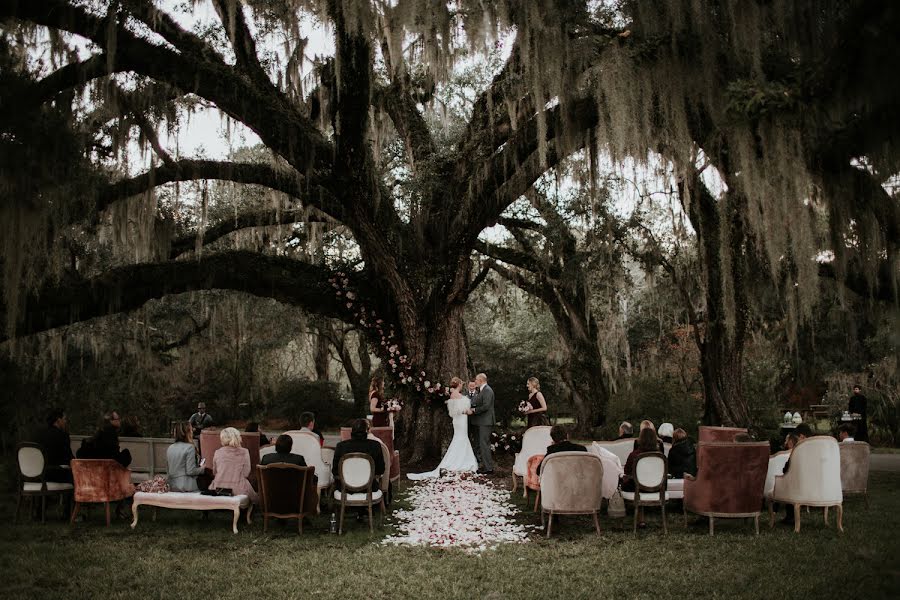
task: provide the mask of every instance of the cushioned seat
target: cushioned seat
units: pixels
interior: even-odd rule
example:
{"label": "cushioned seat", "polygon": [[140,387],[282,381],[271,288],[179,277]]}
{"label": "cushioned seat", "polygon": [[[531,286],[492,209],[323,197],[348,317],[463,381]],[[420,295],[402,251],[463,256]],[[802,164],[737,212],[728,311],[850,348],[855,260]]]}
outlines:
{"label": "cushioned seat", "polygon": [[[367,502],[368,494],[362,492],[356,493],[347,493],[345,494],[339,490],[334,491],[334,499],[339,501],[345,497],[348,502]],[[372,491],[371,497],[373,502],[377,502],[381,500],[383,494],[381,490]]]}
{"label": "cushioned seat", "polygon": [[247,495],[227,496],[221,496],[205,495],[199,492],[169,492],[165,493],[135,492],[132,505],[133,519],[130,527],[135,528],[138,522],[138,506],[145,505],[163,508],[186,510],[231,510],[234,514],[232,526],[233,533],[238,533],[237,524],[241,509],[247,509],[246,520],[249,525],[253,507]]}
{"label": "cushioned seat", "polygon": [[[659,503],[660,499],[660,492],[642,492],[640,495],[640,504]],[[636,492],[632,492],[622,491],[621,494],[624,500],[631,502],[636,501]],[[663,496],[665,502],[671,499],[669,492],[664,492]]]}
{"label": "cushioned seat", "polygon": [[681,500],[684,496],[684,479],[669,478],[667,482],[667,490],[668,498],[672,500]]}
{"label": "cushioned seat", "polygon": [[74,489],[74,485],[69,483],[49,482],[42,484],[38,482],[24,482],[22,489],[27,492],[38,492],[42,490],[51,491],[68,491]]}

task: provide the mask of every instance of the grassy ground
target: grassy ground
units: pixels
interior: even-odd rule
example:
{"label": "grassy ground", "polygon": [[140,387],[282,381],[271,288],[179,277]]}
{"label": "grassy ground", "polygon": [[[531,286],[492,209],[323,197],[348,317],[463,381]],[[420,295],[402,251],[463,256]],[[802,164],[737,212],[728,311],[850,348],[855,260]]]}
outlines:
{"label": "grassy ground", "polygon": [[[709,537],[704,526],[685,528],[680,511],[670,515],[668,536],[663,536],[658,513],[648,515],[649,528],[633,536],[629,520],[602,518],[603,536],[596,537],[587,518],[564,518],[558,535],[547,541],[537,532],[528,544],[502,547],[475,557],[462,552],[378,546],[378,539],[391,531],[390,524],[370,538],[366,527],[351,521],[348,533],[341,537],[327,534],[328,514],[318,517],[300,538],[292,521],[285,528],[270,522],[269,535],[263,535],[260,517],[233,536],[229,516],[221,512],[204,521],[198,513],[161,510],[155,523],[148,508],[135,532],[123,520],[103,528],[102,510],[92,509],[88,520],[69,528],[53,512],[51,522],[12,525],[14,504],[8,494],[0,502],[0,570],[6,598],[182,598],[195,597],[275,600],[285,598],[657,598],[814,598],[818,597],[871,598],[892,597],[900,587],[900,473],[872,473],[869,511],[858,497],[845,501],[844,535],[824,526],[820,510],[804,514],[801,534],[780,526],[754,537],[751,523],[718,521],[716,537]],[[524,521],[537,524],[538,520],[517,494]]]}

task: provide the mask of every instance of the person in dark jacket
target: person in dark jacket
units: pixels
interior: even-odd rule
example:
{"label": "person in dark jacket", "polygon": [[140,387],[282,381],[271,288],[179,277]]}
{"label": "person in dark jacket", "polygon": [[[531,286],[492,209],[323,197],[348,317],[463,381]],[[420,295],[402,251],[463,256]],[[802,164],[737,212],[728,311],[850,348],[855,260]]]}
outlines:
{"label": "person in dark jacket", "polygon": [[854,437],[855,441],[863,441],[868,442],[867,413],[867,398],[862,394],[860,385],[855,385],[853,389],[853,394],[849,400],[848,407],[848,412],[852,414],[859,415],[859,419],[856,424],[856,433]]}
{"label": "person in dark jacket", "polygon": [[[575,451],[587,451],[586,447],[582,445],[573,443],[568,440],[568,433],[566,427],[559,425],[554,425],[550,431],[550,436],[554,443],[548,446],[545,454],[545,458],[553,453]],[[538,469],[538,473],[540,473],[543,465],[543,460]]]}
{"label": "person in dark jacket", "polygon": [[104,415],[102,425],[93,437],[84,440],[77,453],[77,457],[81,459],[113,459],[126,468],[131,464],[132,458],[128,449],[121,450],[119,446],[119,431],[121,420],[116,410]]}
{"label": "person in dark jacket", "polygon": [[669,473],[673,479],[683,479],[685,474],[696,475],[696,454],[693,442],[682,428],[677,428],[673,434],[673,443],[669,451],[668,458]]}
{"label": "person in dark jacket", "polygon": [[46,462],[45,469],[45,477],[47,481],[65,483],[72,483],[73,479],[69,466],[73,456],[66,415],[62,409],[57,408],[50,411],[46,419],[47,427],[36,436],[37,441],[43,448]]}
{"label": "person in dark jacket", "polygon": [[302,455],[291,453],[293,441],[290,435],[282,434],[276,439],[275,446],[276,452],[264,455],[261,460],[261,465],[267,465],[277,463],[284,463],[291,464],[303,467],[307,466],[304,458]]}
{"label": "person in dark jacket", "polygon": [[369,424],[366,419],[355,419],[351,427],[351,439],[342,441],[336,445],[332,464],[332,468],[336,489],[341,489],[340,474],[340,462],[343,455],[354,453],[364,453],[372,457],[374,464],[374,476],[372,484],[372,491],[379,490],[379,480],[385,469],[382,447],[378,441],[367,438]]}

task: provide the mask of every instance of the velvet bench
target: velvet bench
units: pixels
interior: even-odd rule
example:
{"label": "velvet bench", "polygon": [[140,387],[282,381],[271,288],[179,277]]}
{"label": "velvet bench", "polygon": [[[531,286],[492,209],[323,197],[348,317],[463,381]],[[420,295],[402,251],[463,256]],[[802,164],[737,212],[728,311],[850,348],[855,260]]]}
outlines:
{"label": "velvet bench", "polygon": [[229,496],[220,496],[204,495],[198,492],[176,492],[158,493],[136,492],[133,497],[132,511],[134,519],[130,527],[135,528],[138,521],[138,507],[142,505],[174,509],[189,510],[233,510],[233,533],[238,533],[237,525],[241,509],[247,509],[246,520],[249,525],[252,511],[252,506],[247,495]]}

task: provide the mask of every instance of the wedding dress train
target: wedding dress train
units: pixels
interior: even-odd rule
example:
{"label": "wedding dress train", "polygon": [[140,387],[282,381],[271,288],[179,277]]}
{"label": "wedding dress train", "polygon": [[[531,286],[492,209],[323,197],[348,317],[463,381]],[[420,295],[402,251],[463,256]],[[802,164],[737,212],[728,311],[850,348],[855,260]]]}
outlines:
{"label": "wedding dress train", "polygon": [[468,437],[468,417],[466,413],[471,407],[471,400],[465,396],[457,398],[452,398],[447,401],[448,411],[453,421],[454,434],[450,444],[445,454],[437,468],[431,471],[423,473],[410,473],[406,476],[411,480],[419,480],[439,477],[441,470],[458,472],[463,471],[473,472],[477,470],[478,464]]}

